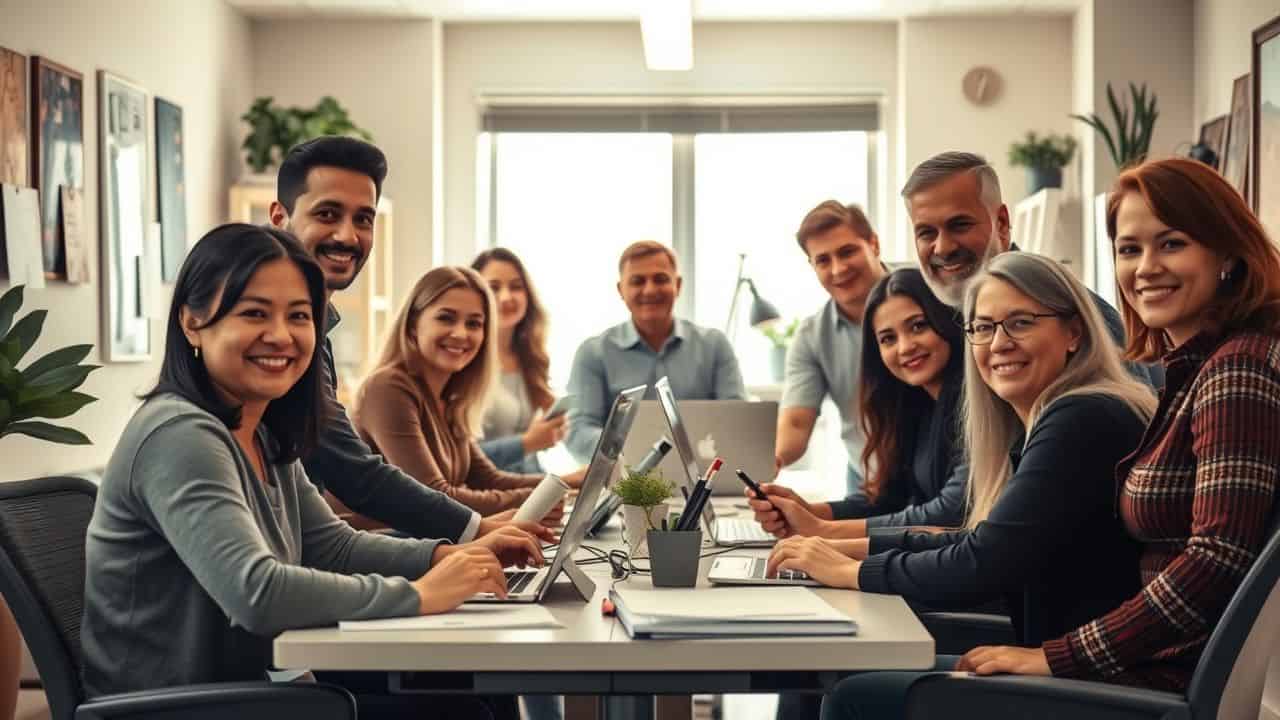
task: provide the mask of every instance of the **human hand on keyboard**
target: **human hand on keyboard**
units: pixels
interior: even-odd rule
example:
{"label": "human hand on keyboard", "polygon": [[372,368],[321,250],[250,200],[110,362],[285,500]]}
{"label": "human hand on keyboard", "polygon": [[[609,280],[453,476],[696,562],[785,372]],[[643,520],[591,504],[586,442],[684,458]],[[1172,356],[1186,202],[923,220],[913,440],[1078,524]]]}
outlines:
{"label": "human hand on keyboard", "polygon": [[545,562],[540,543],[531,534],[517,527],[504,526],[463,546],[477,546],[485,548],[493,553],[503,567],[514,565],[522,568],[528,565],[539,567]]}
{"label": "human hand on keyboard", "polygon": [[817,537],[792,537],[780,541],[774,548],[769,558],[766,573],[767,577],[785,577],[783,573],[802,572],[812,579],[830,587],[858,589],[858,572],[862,562],[850,558],[835,548],[829,540]]}
{"label": "human hand on keyboard", "polygon": [[419,614],[426,615],[447,612],[456,608],[466,599],[479,593],[490,593],[497,597],[506,598],[508,594],[506,581],[497,557],[488,548],[472,543],[461,546],[438,562],[424,575],[411,583],[419,597]]}

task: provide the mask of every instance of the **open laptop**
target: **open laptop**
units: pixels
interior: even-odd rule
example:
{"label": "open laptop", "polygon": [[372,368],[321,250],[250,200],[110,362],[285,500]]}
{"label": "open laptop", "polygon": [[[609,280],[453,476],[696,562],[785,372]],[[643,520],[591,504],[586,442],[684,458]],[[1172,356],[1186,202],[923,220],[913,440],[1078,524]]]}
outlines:
{"label": "open laptop", "polygon": [[525,570],[513,569],[505,571],[508,588],[508,598],[502,599],[487,593],[474,596],[466,602],[505,603],[528,603],[541,602],[557,577],[563,570],[585,601],[593,597],[594,585],[572,560],[588,530],[592,513],[613,472],[634,419],[639,402],[648,386],[642,385],[621,392],[616,398],[604,425],[574,505],[560,537],[560,542],[553,559],[542,568]]}
{"label": "open laptop", "polygon": [[[740,468],[755,481],[764,482],[773,477],[778,406],[776,402],[757,402],[737,400],[685,400],[680,402],[680,414],[700,468],[705,468],[718,456],[723,457],[728,467],[716,477],[712,487],[713,495],[731,495],[741,497],[744,487],[730,469]],[[645,454],[655,441],[668,434],[669,425],[659,401],[645,400],[641,404],[624,450],[626,457],[633,462]],[[665,478],[673,480],[683,475],[683,458],[669,452],[659,467]]]}
{"label": "open laptop", "polygon": [[727,555],[715,558],[707,576],[709,583],[727,585],[795,585],[822,586],[819,582],[812,579],[802,571],[780,569],[775,578],[766,577],[767,558],[736,555]]}
{"label": "open laptop", "polygon": [[[682,484],[690,492],[702,472],[691,446],[685,424],[667,379],[664,375],[654,386],[682,467],[674,476],[677,483]],[[724,547],[740,546],[771,547],[777,540],[752,519],[744,518],[716,518],[711,501],[703,505],[702,519],[709,535],[716,545]],[[732,476],[732,468],[741,467],[734,456],[725,456],[725,466],[720,474]],[[770,450],[770,476],[772,472],[772,450]],[[772,448],[772,433],[769,447]]]}

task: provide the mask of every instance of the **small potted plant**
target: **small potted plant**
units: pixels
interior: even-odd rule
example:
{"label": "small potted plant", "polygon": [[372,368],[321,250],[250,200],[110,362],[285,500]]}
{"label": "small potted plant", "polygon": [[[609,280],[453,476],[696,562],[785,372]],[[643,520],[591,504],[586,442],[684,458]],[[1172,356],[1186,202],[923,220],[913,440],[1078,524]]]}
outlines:
{"label": "small potted plant", "polygon": [[1157,98],[1154,92],[1149,93],[1146,83],[1138,86],[1131,82],[1128,86],[1129,96],[1122,101],[1116,95],[1109,82],[1106,87],[1108,104],[1114,124],[1113,129],[1097,114],[1082,115],[1074,114],[1069,117],[1088,124],[1104,142],[1118,171],[1142,163],[1148,154],[1155,123],[1159,116]]}
{"label": "small potted plant", "polygon": [[656,469],[641,473],[624,466],[622,477],[613,486],[613,492],[622,500],[624,537],[630,554],[634,557],[641,555],[645,549],[647,531],[661,529],[668,516],[669,508],[665,501],[674,493],[674,484],[664,478],[662,472]]}
{"label": "small potted plant", "polygon": [[[246,152],[246,162],[255,174],[264,175],[281,161],[285,153],[296,144],[325,135],[350,135],[372,142],[372,135],[352,122],[346,109],[332,97],[326,95],[312,108],[291,107],[285,108],[275,105],[273,97],[258,97],[241,119],[250,125],[251,131],[241,145]],[[275,173],[270,173],[270,177],[273,181]]]}
{"label": "small potted plant", "polygon": [[780,330],[776,325],[765,328],[761,331],[771,342],[770,364],[771,376],[774,381],[780,383],[784,380],[786,356],[787,350],[797,331],[801,320],[797,318],[793,320]]}
{"label": "small potted plant", "polygon": [[1028,131],[1023,141],[1012,143],[1009,152],[1009,163],[1015,166],[1025,166],[1028,170],[1027,194],[1031,195],[1044,188],[1060,188],[1062,184],[1062,168],[1072,160],[1077,144],[1075,138],[1069,135],[1057,135],[1049,134],[1041,137],[1032,131]]}

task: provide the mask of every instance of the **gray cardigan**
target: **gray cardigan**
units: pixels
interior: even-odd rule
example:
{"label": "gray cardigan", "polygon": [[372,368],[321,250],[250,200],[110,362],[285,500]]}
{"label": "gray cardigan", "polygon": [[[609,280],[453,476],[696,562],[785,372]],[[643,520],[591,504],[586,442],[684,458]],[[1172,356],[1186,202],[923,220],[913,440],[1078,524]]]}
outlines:
{"label": "gray cardigan", "polygon": [[[181,684],[263,678],[270,661],[270,637],[286,629],[332,624],[340,620],[416,615],[420,600],[407,579],[426,573],[438,541],[399,539],[356,531],[332,513],[298,462],[268,465],[269,482],[261,482],[225,424],[176,394],[166,394],[146,401],[127,425],[104,473],[87,538],[85,604],[81,632],[85,683],[89,696]],[[259,430],[265,448],[273,447],[264,428]]]}

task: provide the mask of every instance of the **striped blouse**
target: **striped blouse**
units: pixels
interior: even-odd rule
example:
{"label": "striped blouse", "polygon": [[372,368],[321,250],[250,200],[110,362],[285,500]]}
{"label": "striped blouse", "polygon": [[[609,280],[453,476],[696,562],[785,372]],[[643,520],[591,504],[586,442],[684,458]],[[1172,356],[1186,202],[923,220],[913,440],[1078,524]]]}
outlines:
{"label": "striped blouse", "polygon": [[1143,544],[1141,567],[1143,590],[1115,610],[1043,646],[1053,674],[1179,691],[1184,691],[1211,632],[1266,540],[1267,527],[1280,492],[1280,338],[1250,331],[1227,334],[1202,333],[1165,357],[1166,383],[1158,409],[1137,450],[1117,466],[1117,480],[1121,482],[1117,508],[1128,532]]}

